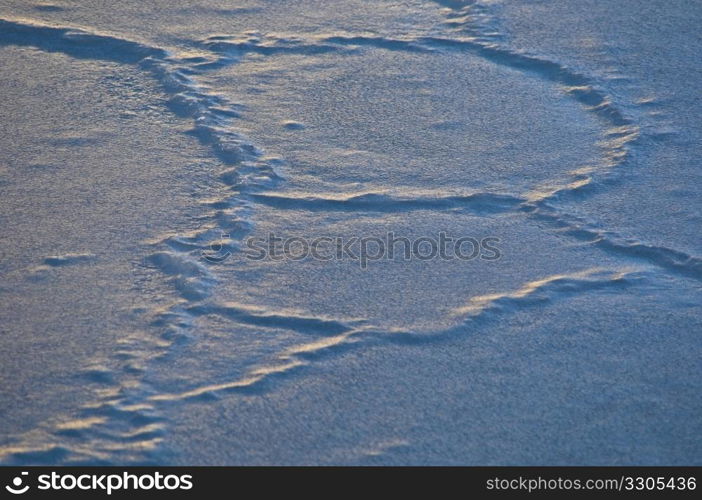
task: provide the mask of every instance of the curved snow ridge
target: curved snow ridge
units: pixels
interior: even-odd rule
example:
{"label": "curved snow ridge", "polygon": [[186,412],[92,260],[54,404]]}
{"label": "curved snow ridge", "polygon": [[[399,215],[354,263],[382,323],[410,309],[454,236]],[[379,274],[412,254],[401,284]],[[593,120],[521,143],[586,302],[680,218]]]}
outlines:
{"label": "curved snow ridge", "polygon": [[432,52],[438,50],[458,50],[470,52],[494,63],[536,75],[544,79],[560,85],[565,93],[582,104],[586,108],[604,119],[610,126],[619,127],[633,124],[631,120],[616,106],[605,92],[597,88],[591,79],[557,62],[513,50],[498,44],[485,42],[476,37],[446,38],[435,36],[425,36],[394,38],[375,35],[338,34],[311,36],[307,38],[293,37],[271,34],[264,35],[256,34],[244,38],[233,35],[217,35],[200,41],[205,48],[221,54],[242,56],[248,53],[256,53],[270,55],[294,50],[299,53],[316,54],[322,47],[326,51],[343,51],[349,47],[360,47],[365,46],[393,50]]}
{"label": "curved snow ridge", "polygon": [[237,62],[248,53],[271,55],[290,53],[310,55],[330,51],[348,52],[365,47],[412,52],[456,51],[467,52],[496,64],[533,75],[555,85],[568,97],[577,101],[584,110],[598,118],[603,127],[602,139],[599,144],[602,149],[602,160],[595,165],[581,165],[572,170],[567,181],[538,186],[524,195],[531,201],[561,199],[572,194],[579,195],[594,187],[595,175],[601,176],[603,180],[618,167],[624,165],[631,155],[631,147],[639,138],[641,131],[639,126],[618,107],[607,93],[598,87],[592,79],[555,61],[513,50],[478,36],[464,36],[457,38],[445,38],[437,36],[426,36],[395,38],[373,35],[337,34],[312,36],[305,38],[271,34],[263,35],[257,33],[240,36],[219,35],[206,38],[200,42],[203,47],[222,55],[222,61]]}
{"label": "curved snow ridge", "polygon": [[[599,145],[602,149],[602,159],[598,164],[580,166],[571,171],[571,179],[565,182],[536,187],[525,196],[531,201],[548,201],[554,199],[561,199],[573,195],[580,195],[606,181],[608,176],[628,161],[632,154],[632,146],[640,139],[641,129],[613,101],[607,93],[597,87],[591,79],[557,62],[509,49],[497,44],[482,42],[474,38],[464,39],[447,39],[435,37],[424,37],[419,40],[433,47],[439,47],[470,52],[494,63],[534,75],[559,86],[565,94],[579,103],[585,111],[594,115],[604,126],[603,135]],[[598,183],[594,183],[596,174]]]}
{"label": "curved snow ridge", "polygon": [[57,464],[70,465],[90,464],[91,465],[123,463],[148,463],[150,453],[156,450],[165,433],[165,423],[155,410],[155,406],[127,394],[129,387],[106,387],[101,400],[83,407],[70,418],[58,418],[24,434],[20,443],[8,445],[0,449],[3,465]]}
{"label": "curved snow ridge", "polygon": [[[633,145],[641,139],[642,127],[615,104],[610,96],[596,85],[594,80],[560,63],[547,58],[511,49],[500,42],[502,38],[494,10],[501,8],[497,3],[486,4],[480,0],[431,0],[446,8],[447,25],[457,33],[466,33],[471,36],[457,39],[446,39],[439,37],[426,37],[427,42],[434,45],[449,46],[462,50],[469,50],[492,62],[536,75],[559,86],[565,93],[578,102],[587,111],[594,114],[606,127],[600,144],[603,151],[602,161],[597,165],[584,165],[572,170],[572,180],[565,182],[556,181],[537,187],[526,195],[530,202],[554,201],[591,194],[605,188],[615,172],[629,161],[633,154]],[[651,134],[647,131],[647,136],[656,137],[657,131]],[[639,101],[638,105],[647,105]]]}
{"label": "curved snow ridge", "polygon": [[202,262],[192,258],[186,254],[176,252],[158,251],[147,257],[148,261],[156,267],[163,273],[172,277],[176,289],[186,300],[201,300],[207,298],[210,294],[211,288],[216,282],[213,276]]}
{"label": "curved snow ridge", "polygon": [[292,35],[271,33],[263,34],[256,32],[249,32],[242,35],[217,35],[204,38],[199,43],[204,49],[220,54],[220,65],[234,63],[239,61],[248,54],[258,54],[271,56],[289,54],[312,55],[331,52],[352,54],[365,47],[411,52],[424,52],[429,53],[436,52],[438,47],[434,47],[424,42],[424,38],[407,36],[402,38],[394,38],[371,34],[340,33],[311,35],[304,37]]}
{"label": "curved snow ridge", "polygon": [[252,370],[242,378],[231,381],[201,386],[177,393],[171,393],[155,394],[148,399],[152,402],[199,401],[217,400],[220,395],[235,393],[246,394],[263,394],[270,388],[272,383],[278,379],[285,379],[309,365],[311,361],[321,356],[344,352],[361,339],[357,336],[365,330],[349,330],[351,331],[328,337],[323,337],[312,342],[296,346],[286,350],[278,355],[276,364],[258,367]]}
{"label": "curved snow ridge", "polygon": [[231,128],[231,121],[240,115],[238,108],[220,97],[210,93],[190,76],[189,72],[178,66],[180,62],[176,60],[150,58],[142,61],[141,65],[153,73],[171,96],[169,102],[172,111],[181,116],[192,118],[194,125],[190,133],[203,144],[210,147],[220,160],[224,163],[233,165],[247,160],[254,161],[263,154],[248,138]]}
{"label": "curved snow ridge", "polygon": [[567,200],[596,193],[606,188],[609,181],[613,180],[613,174],[616,168],[624,166],[633,156],[632,145],[641,139],[639,126],[627,125],[607,129],[603,135],[603,140],[598,143],[603,151],[600,165],[582,166],[570,171],[571,180],[564,183],[548,183],[535,187],[524,195],[529,202],[537,204]]}
{"label": "curved snow ridge", "polygon": [[213,35],[203,39],[200,43],[210,50],[226,56],[219,61],[219,65],[236,62],[242,57],[249,53],[265,55],[288,54],[313,55],[338,51],[342,48],[335,44],[318,39],[317,43],[309,43],[309,39],[292,36],[278,36],[271,34],[264,34],[254,31],[250,31],[239,35]]}
{"label": "curved snow ridge", "polygon": [[580,272],[560,275],[554,275],[527,283],[517,290],[510,292],[484,295],[471,298],[467,304],[454,310],[453,315],[469,318],[479,317],[494,311],[503,312],[513,310],[529,305],[552,301],[566,294],[580,293],[607,287],[627,285],[627,277],[633,274],[628,270],[609,270],[594,268]]}
{"label": "curved snow ridge", "polygon": [[246,160],[255,161],[262,152],[247,138],[230,127],[231,119],[239,116],[238,108],[220,97],[209,93],[206,88],[195,81],[191,75],[197,74],[197,68],[192,67],[195,62],[200,62],[202,58],[178,58],[162,48],[150,46],[140,42],[72,27],[47,25],[28,20],[12,20],[0,18],[0,44],[28,45],[50,52],[61,52],[77,58],[97,59],[137,65],[150,72],[160,83],[170,96],[171,109],[178,114],[192,118],[194,122],[192,133],[212,149],[224,163],[235,164]]}
{"label": "curved snow ridge", "polygon": [[0,45],[5,44],[33,46],[49,52],[59,52],[80,58],[107,60],[122,63],[135,64],[148,57],[163,58],[168,57],[168,52],[163,49],[152,47],[142,43],[101,33],[92,32],[79,28],[56,26],[39,23],[29,20],[0,18]]}
{"label": "curved snow ridge", "polygon": [[277,193],[269,191],[264,193],[253,193],[248,197],[256,202],[283,210],[330,211],[362,210],[372,212],[398,212],[420,210],[447,210],[456,209],[478,214],[497,214],[515,209],[526,200],[511,195],[480,192],[462,195],[441,193],[420,193],[396,194],[381,192],[346,193],[322,195],[303,193]]}
{"label": "curved snow ridge", "polygon": [[[256,368],[238,380],[206,385],[175,393],[155,394],[148,399],[153,402],[202,401],[216,400],[223,394],[262,394],[269,390],[275,381],[284,380],[299,373],[316,360],[344,353],[351,349],[369,345],[387,343],[414,344],[437,342],[456,335],[464,334],[470,325],[498,314],[507,314],[538,304],[551,302],[584,293],[628,286],[643,278],[643,273],[635,270],[608,270],[595,268],[576,273],[555,275],[529,282],[516,290],[500,293],[473,297],[462,307],[453,312],[459,323],[455,326],[441,331],[417,331],[401,329],[379,329],[363,322],[356,325],[341,321],[331,321],[348,327],[344,331],[319,338],[313,341],[286,349],[278,355],[276,363]],[[235,316],[238,321],[245,313],[235,308]],[[287,317],[283,314],[271,314],[271,317]]]}
{"label": "curved snow ridge", "polygon": [[241,323],[272,328],[281,328],[307,334],[314,334],[331,336],[349,332],[359,327],[363,320],[348,320],[344,321],[320,316],[310,316],[298,311],[269,311],[264,308],[232,303],[224,304],[201,304],[190,307],[186,310],[194,316],[208,315],[212,314],[224,317]]}
{"label": "curved snow ridge", "polygon": [[557,192],[549,192],[547,196],[524,199],[505,194],[479,193],[468,195],[441,196],[418,193],[401,196],[382,193],[331,194],[326,196],[315,196],[305,193],[285,193],[267,192],[250,195],[251,200],[282,210],[333,211],[398,212],[420,210],[461,210],[476,215],[497,215],[517,210],[537,219],[555,225],[561,233],[592,244],[608,252],[643,261],[658,267],[698,279],[702,279],[702,258],[668,247],[653,245],[637,239],[624,237],[569,216],[548,204],[546,200],[556,198]]}
{"label": "curved snow ridge", "polygon": [[639,284],[650,278],[648,270],[632,268],[615,269],[592,268],[583,271],[549,276],[525,283],[518,289],[505,292],[476,296],[469,299],[465,305],[454,309],[451,314],[460,321],[457,325],[444,330],[426,333],[407,330],[394,332],[387,340],[401,344],[421,344],[441,341],[456,335],[465,334],[468,327],[477,326],[482,322],[490,320],[505,314],[515,313],[526,308],[535,306],[546,307],[550,304],[582,294],[597,292],[606,292],[610,289],[620,289]]}
{"label": "curved snow ridge", "polygon": [[542,203],[533,205],[527,204],[522,208],[536,218],[552,225],[561,233],[590,244],[609,252],[633,259],[645,261],[660,268],[675,272],[702,281],[702,258],[668,247],[657,245],[653,245],[637,239],[623,237],[613,232],[600,229],[593,224],[578,218],[566,216],[561,210],[555,209],[547,204]]}

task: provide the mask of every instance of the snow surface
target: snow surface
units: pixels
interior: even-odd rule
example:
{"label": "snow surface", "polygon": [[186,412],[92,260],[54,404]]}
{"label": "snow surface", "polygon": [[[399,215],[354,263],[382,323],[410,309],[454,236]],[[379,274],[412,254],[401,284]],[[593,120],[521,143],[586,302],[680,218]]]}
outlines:
{"label": "snow surface", "polygon": [[[6,464],[493,464],[507,465],[702,464],[702,289],[702,172],[699,161],[702,3],[682,1],[267,0],[214,1],[0,0],[0,230],[0,462]],[[355,260],[251,260],[245,242],[274,233],[282,237],[436,237],[442,231],[456,237],[499,238],[500,260],[378,259],[364,269]]]}

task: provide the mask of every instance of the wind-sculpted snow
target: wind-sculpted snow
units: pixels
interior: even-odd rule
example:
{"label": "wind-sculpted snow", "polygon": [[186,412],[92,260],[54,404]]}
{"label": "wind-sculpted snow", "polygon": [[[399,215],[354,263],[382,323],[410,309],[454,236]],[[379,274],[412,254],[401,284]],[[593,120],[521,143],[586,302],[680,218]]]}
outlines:
{"label": "wind-sculpted snow", "polygon": [[[161,440],[162,423],[153,406],[143,399],[148,390],[140,381],[147,363],[161,355],[169,346],[183,338],[183,330],[188,328],[189,314],[180,312],[182,307],[176,303],[169,309],[152,311],[153,325],[162,326],[162,339],[145,339],[140,336],[125,335],[123,347],[115,356],[121,368],[117,371],[104,367],[88,367],[83,375],[90,380],[103,383],[106,387],[98,396],[98,401],[79,410],[77,415],[57,416],[55,420],[20,437],[18,443],[5,446],[0,450],[7,463],[89,463],[142,462]],[[242,135],[227,126],[232,117],[238,116],[237,109],[215,96],[211,95],[188,74],[196,72],[187,67],[191,59],[180,60],[165,50],[122,38],[71,27],[56,27],[28,21],[0,19],[0,44],[27,45],[51,52],[61,52],[77,58],[106,60],[138,66],[154,76],[170,96],[171,109],[180,115],[193,118],[192,133],[225,164],[237,165],[237,184],[242,188],[264,186],[277,180],[279,161],[262,157],[262,153]],[[182,298],[189,302],[206,298],[215,279],[200,258],[189,256],[178,243],[180,235],[154,243],[157,248],[146,260],[171,278]],[[46,257],[44,268],[76,264],[91,258],[88,254]],[[212,231],[205,229],[195,237],[198,248],[208,248]],[[228,226],[233,218],[223,209],[215,220],[223,227]]]}
{"label": "wind-sculpted snow", "polygon": [[397,212],[419,210],[446,210],[455,209],[464,210],[470,213],[482,214],[497,213],[513,210],[524,201],[509,195],[486,193],[475,193],[464,195],[447,195],[443,193],[416,193],[412,195],[403,194],[395,196],[390,193],[363,193],[331,196],[327,197],[301,194],[297,196],[285,195],[278,195],[274,193],[253,193],[250,198],[257,202],[283,210],[332,211],[339,210],[344,211],[387,212]]}
{"label": "wind-sculpted snow", "polygon": [[103,59],[128,64],[136,64],[148,57],[163,58],[167,57],[166,51],[137,42],[105,34],[95,33],[78,28],[51,26],[27,20],[18,20],[0,19],[0,44],[27,45],[51,52],[62,52],[78,58],[97,59]]}
{"label": "wind-sculpted snow", "polygon": [[322,357],[342,353],[352,348],[361,348],[369,343],[421,344],[440,341],[454,336],[475,334],[480,321],[487,320],[497,314],[506,314],[528,307],[538,306],[542,307],[571,295],[615,287],[625,287],[645,277],[641,273],[634,271],[609,271],[601,269],[591,269],[576,274],[551,276],[525,284],[517,290],[471,298],[466,305],[453,311],[459,322],[457,326],[441,331],[378,330],[363,322],[356,326],[315,318],[301,318],[292,315],[286,316],[270,312],[261,312],[252,317],[240,307],[223,306],[211,308],[213,313],[230,315],[235,321],[249,322],[254,319],[261,324],[277,323],[294,329],[303,322],[309,324],[305,331],[310,332],[319,328],[320,339],[288,349],[278,355],[278,364],[255,368],[242,379],[233,381],[194,388],[178,394],[160,394],[152,396],[153,401],[198,400],[217,397],[219,393],[260,393],[269,389],[272,381],[287,378],[299,372],[307,365]]}
{"label": "wind-sculpted snow", "polygon": [[542,186],[534,186],[533,192],[517,194],[528,197],[531,202],[546,201],[553,197],[564,198],[570,194],[593,188],[594,175],[598,175],[604,178],[616,168],[624,165],[630,156],[630,148],[639,136],[639,128],[613,103],[611,98],[586,77],[558,63],[533,56],[512,51],[494,43],[485,42],[476,37],[453,39],[433,37],[394,39],[379,37],[342,35],[318,36],[306,40],[300,38],[252,35],[243,39],[219,35],[202,41],[205,47],[222,54],[222,64],[235,62],[248,53],[267,54],[271,55],[291,52],[310,55],[336,50],[341,51],[353,50],[367,46],[389,50],[430,52],[440,50],[456,50],[476,55],[496,64],[509,67],[543,79],[559,86],[566,95],[579,103],[585,111],[596,116],[603,124],[603,137],[600,145],[603,150],[601,162],[597,165],[575,165],[571,172],[572,178],[568,183]]}
{"label": "wind-sculpted snow", "polygon": [[[188,233],[163,233],[148,243],[152,251],[144,260],[170,279],[178,298],[166,304],[144,306],[149,323],[163,332],[159,338],[145,338],[127,333],[111,364],[98,360],[80,375],[103,386],[95,401],[70,415],[62,415],[0,448],[0,459],[9,464],[50,463],[146,463],[158,460],[158,450],[168,435],[163,407],[183,401],[207,402],[228,394],[259,395],[295,376],[304,376],[306,367],[325,357],[372,344],[419,344],[436,342],[462,335],[479,335],[482,322],[536,306],[542,308],[577,295],[622,289],[655,279],[653,270],[678,274],[698,280],[702,277],[702,259],[681,250],[647,243],[644,238],[622,236],[565,211],[561,202],[614,189],[609,183],[623,167],[635,169],[634,150],[642,135],[641,128],[596,80],[555,61],[509,49],[500,39],[487,8],[469,0],[434,0],[447,11],[447,36],[386,37],[379,34],[340,32],[325,34],[217,34],[191,43],[200,53],[194,56],[83,28],[50,25],[22,19],[0,19],[0,45],[24,45],[81,59],[105,60],[139,67],[160,83],[172,112],[192,120],[191,135],[207,148],[223,167],[216,175],[219,185],[215,198],[194,200],[207,211],[200,227]],[[563,98],[577,102],[583,113],[594,118],[601,128],[600,157],[597,163],[565,166],[567,174],[523,191],[503,192],[457,185],[454,191],[398,189],[394,191],[294,192],[278,189],[296,169],[283,158],[265,152],[256,139],[242,132],[238,121],[257,111],[232,102],[213,91],[207,80],[210,73],[253,57],[314,57],[323,54],[353,54],[369,48],[419,54],[455,52],[519,72],[545,86],[557,86]],[[238,253],[243,239],[253,231],[255,215],[264,208],[282,213],[317,214],[361,214],[375,217],[419,211],[426,213],[449,212],[494,219],[521,216],[528,222],[626,260],[626,266],[549,275],[501,292],[465,297],[465,305],[451,311],[455,326],[439,330],[379,328],[373,318],[343,318],[296,310],[233,302],[218,302],[215,293],[220,282],[218,256]],[[245,376],[167,392],[148,383],[145,376],[149,366],[192,338],[193,325],[211,318],[268,332],[279,329],[305,336],[303,340],[277,353],[275,363],[252,363]],[[91,253],[47,256],[41,270],[85,264],[95,259]],[[285,125],[291,133],[305,128],[292,120]],[[210,255],[215,244],[219,255]]]}

